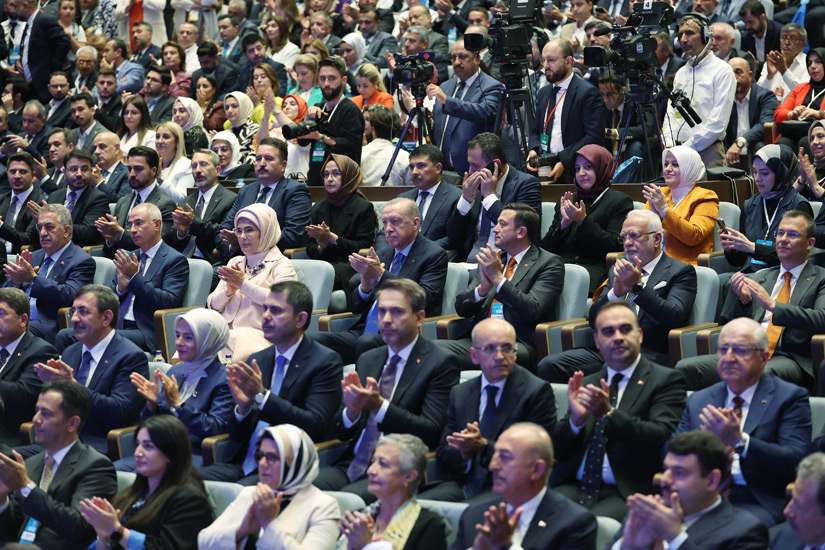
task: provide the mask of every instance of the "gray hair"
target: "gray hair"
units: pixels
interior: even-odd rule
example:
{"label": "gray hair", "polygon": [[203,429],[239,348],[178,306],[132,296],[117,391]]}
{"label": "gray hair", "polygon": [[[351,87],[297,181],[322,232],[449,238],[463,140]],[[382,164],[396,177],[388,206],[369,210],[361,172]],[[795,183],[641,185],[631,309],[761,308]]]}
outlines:
{"label": "gray hair", "polygon": [[818,485],[817,496],[817,503],[820,509],[820,514],[825,514],[825,453],[817,452],[809,455],[802,460],[798,467],[797,478],[801,480],[806,480],[813,481]]}
{"label": "gray hair", "polygon": [[81,46],[77,51],[75,55],[84,54],[91,54],[96,62],[98,58],[98,53],[97,49],[92,46]]}
{"label": "gray hair", "polygon": [[807,34],[807,30],[802,26],[798,24],[794,23],[788,23],[781,28],[781,32],[784,31],[794,31],[798,32],[800,36],[803,41],[807,42],[808,35]]}
{"label": "gray hair", "polygon": [[23,110],[28,110],[35,109],[39,118],[46,119],[46,111],[44,105],[40,101],[36,100],[30,100],[25,103]]}
{"label": "gray hair", "polygon": [[70,211],[63,204],[48,204],[40,208],[40,215],[46,212],[52,212],[57,214],[58,222],[60,225],[72,227],[73,229],[73,223]]}
{"label": "gray hair", "polygon": [[431,33],[431,31],[425,27],[420,25],[413,25],[407,29],[406,34],[412,33],[418,35],[419,39],[429,44]]}
{"label": "gray hair", "polygon": [[398,197],[391,200],[386,203],[384,208],[395,205],[403,206],[402,212],[407,217],[412,220],[420,216],[418,207],[414,201],[408,198]]}
{"label": "gray hair", "polygon": [[196,154],[200,154],[207,155],[212,163],[214,167],[218,167],[220,164],[220,159],[217,153],[209,149],[204,148],[198,149],[193,152],[192,157]]}
{"label": "gray hair", "polygon": [[333,20],[329,13],[325,11],[321,10],[322,11],[318,11],[314,12],[310,18],[311,19],[314,17],[322,17],[324,20],[328,25],[332,25],[333,24]]}
{"label": "gray hair", "polygon": [[747,317],[739,317],[728,322],[722,329],[722,334],[728,326],[738,326],[747,331],[751,332],[756,346],[759,350],[763,351],[768,350],[768,342],[767,335],[761,324]]}
{"label": "gray hair", "polygon": [[419,437],[409,434],[396,433],[386,435],[377,443],[376,448],[385,445],[393,445],[400,449],[399,463],[402,475],[414,470],[418,472],[418,476],[411,484],[409,488],[410,496],[416,495],[420,484],[423,480],[427,466],[427,456],[429,451],[427,447]]}
{"label": "gray hair", "polygon": [[723,31],[727,36],[727,37],[731,39],[735,39],[735,31],[733,27],[729,23],[723,22],[718,22],[711,25],[711,29],[717,27],[724,30]]}
{"label": "gray hair", "polygon": [[160,210],[157,205],[149,202],[145,202],[135,206],[132,211],[139,208],[144,209],[148,215],[151,222],[162,220],[162,215]]}
{"label": "gray hair", "polygon": [[664,235],[661,220],[653,211],[641,209],[643,210],[632,210],[626,215],[626,219],[630,219],[632,217],[643,217],[647,222],[648,230],[659,234]]}

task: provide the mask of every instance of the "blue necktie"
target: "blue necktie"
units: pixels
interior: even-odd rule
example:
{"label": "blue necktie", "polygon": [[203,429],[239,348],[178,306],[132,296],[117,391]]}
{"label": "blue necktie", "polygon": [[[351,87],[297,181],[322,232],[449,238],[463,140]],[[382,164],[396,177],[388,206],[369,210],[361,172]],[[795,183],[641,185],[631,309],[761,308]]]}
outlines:
{"label": "blue necktie", "polygon": [[[263,429],[269,427],[269,423],[259,420],[251,437],[243,465],[243,471],[245,476],[249,475],[257,469],[257,462],[254,456],[257,446],[259,435]],[[274,371],[270,388],[270,394],[278,396],[283,382],[285,366],[287,362],[286,356],[281,354],[276,358]]]}
{"label": "blue necktie", "polygon": [[90,369],[92,357],[91,351],[86,351],[83,355],[82,361],[80,366],[75,377],[76,381],[82,385],[86,385],[87,379]]}
{"label": "blue necktie", "polygon": [[[374,301],[368,314],[364,334],[378,334],[378,323],[377,300]],[[397,276],[407,256],[397,251],[391,263],[390,272]]]}
{"label": "blue necktie", "polygon": [[[488,439],[492,439],[492,429],[495,422],[497,410],[496,399],[499,389],[496,385],[488,385],[485,389],[487,396],[486,404],[479,423],[479,429],[482,436]],[[462,488],[462,491],[466,499],[476,496],[482,492],[489,473],[488,469],[481,466],[482,465],[475,462]]]}
{"label": "blue necktie", "polygon": [[419,202],[418,207],[420,220],[423,222],[424,218],[424,209],[428,198],[430,194],[429,191],[422,190],[419,194]]}
{"label": "blue necktie", "polygon": [[275,368],[270,389],[270,392],[275,395],[279,394],[283,382],[284,374],[284,370],[286,362],[286,356],[281,354],[277,358],[275,362]]}

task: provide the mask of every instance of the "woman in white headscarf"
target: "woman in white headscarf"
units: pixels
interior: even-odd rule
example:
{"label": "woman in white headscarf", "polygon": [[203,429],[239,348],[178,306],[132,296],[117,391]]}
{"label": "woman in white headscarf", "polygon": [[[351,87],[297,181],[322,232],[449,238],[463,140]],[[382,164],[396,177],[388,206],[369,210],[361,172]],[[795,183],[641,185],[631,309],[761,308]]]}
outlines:
{"label": "woman in white headscarf", "polygon": [[240,144],[241,163],[253,164],[255,157],[255,148],[253,143],[260,126],[252,120],[254,106],[252,101],[244,92],[231,92],[226,94],[223,101],[227,120],[223,129],[233,131]]}
{"label": "woman in white headscarf", "polygon": [[342,57],[346,63],[349,71],[354,74],[360,64],[363,62],[366,50],[366,41],[360,33],[349,33],[343,37],[340,47]]}
{"label": "woman in white headscarf", "polygon": [[[176,356],[182,361],[172,366],[166,373],[158,368],[150,381],[136,372],[131,374],[131,380],[140,395],[147,400],[141,415],[142,419],[161,414],[172,414],[181,420],[188,430],[193,452],[193,463],[195,467],[201,467],[200,444],[204,438],[222,434],[228,431],[234,404],[226,379],[226,374],[219,353],[225,346],[229,338],[229,329],[226,321],[218,312],[203,308],[187,311],[175,320],[175,334]],[[117,469],[123,471],[135,471],[135,457],[131,456],[115,462]]]}
{"label": "woman in white headscarf", "polygon": [[265,204],[253,204],[238,211],[234,219],[235,231],[242,254],[231,259],[226,266],[218,267],[217,274],[220,280],[217,288],[208,296],[207,306],[221,313],[229,324],[231,334],[224,353],[231,353],[234,361],[245,361],[251,353],[268,347],[270,343],[265,339],[262,330],[263,305],[272,284],[286,280],[297,280],[297,276],[290,260],[283,255],[277,246],[281,236],[281,230],[274,210]]}
{"label": "woman in white headscarf", "polygon": [[259,550],[312,550],[333,548],[338,534],[339,507],[335,499],[312,485],[319,469],[317,454],[313,440],[302,430],[289,423],[260,430],[255,456],[261,481],[255,486],[246,487],[213,524],[201,531],[198,537],[199,550],[215,550],[227,548],[255,548]]}
{"label": "woman in white headscarf", "polygon": [[719,207],[718,195],[711,190],[695,186],[696,182],[705,178],[706,172],[701,158],[696,151],[686,146],[676,146],[665,150],[663,157],[663,169],[666,188],[662,188],[656,185],[646,185],[643,190],[643,195],[647,202],[644,208],[651,210],[661,218],[665,236],[664,243],[668,256],[686,263],[696,265],[699,254],[712,252],[713,248],[714,229],[718,215]]}
{"label": "woman in white headscarf", "polygon": [[255,181],[254,165],[248,164],[241,164],[240,145],[234,133],[225,130],[216,133],[210,139],[209,148],[218,155],[220,164],[219,181],[222,182],[229,180],[236,185],[241,180]]}
{"label": "woman in white headscarf", "polygon": [[199,149],[207,147],[209,140],[203,125],[204,119],[202,110],[199,104],[193,99],[186,97],[179,97],[173,106],[173,121],[182,127],[184,134],[184,146],[187,157],[191,159],[194,152]]}

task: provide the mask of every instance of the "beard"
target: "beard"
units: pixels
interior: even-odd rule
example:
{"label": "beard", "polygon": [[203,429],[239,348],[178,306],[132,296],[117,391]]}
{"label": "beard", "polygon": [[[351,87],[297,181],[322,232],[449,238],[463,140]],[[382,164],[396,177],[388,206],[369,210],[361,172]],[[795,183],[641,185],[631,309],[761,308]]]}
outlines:
{"label": "beard", "polygon": [[343,83],[328,92],[326,89],[322,89],[322,93],[324,100],[329,101],[333,100],[339,96],[343,88]]}

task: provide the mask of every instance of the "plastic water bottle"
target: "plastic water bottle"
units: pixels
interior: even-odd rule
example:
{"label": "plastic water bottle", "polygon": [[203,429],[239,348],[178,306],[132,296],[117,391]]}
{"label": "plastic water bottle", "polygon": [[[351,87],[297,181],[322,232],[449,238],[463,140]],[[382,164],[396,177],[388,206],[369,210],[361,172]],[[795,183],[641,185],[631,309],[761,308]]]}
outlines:
{"label": "plastic water bottle", "polygon": [[243,187],[245,184],[244,179],[239,179],[237,182],[236,187],[239,188]]}
{"label": "plastic water bottle", "polygon": [[455,27],[451,25],[448,34],[448,40],[450,51],[452,51],[452,49],[457,39],[457,32]]}
{"label": "plastic water bottle", "polygon": [[165,362],[163,355],[161,350],[156,350],[155,356],[153,360],[155,362],[161,362],[161,363]]}
{"label": "plastic water bottle", "polygon": [[225,366],[231,365],[233,361],[233,358],[232,353],[227,353],[226,352],[225,357],[223,362]]}

